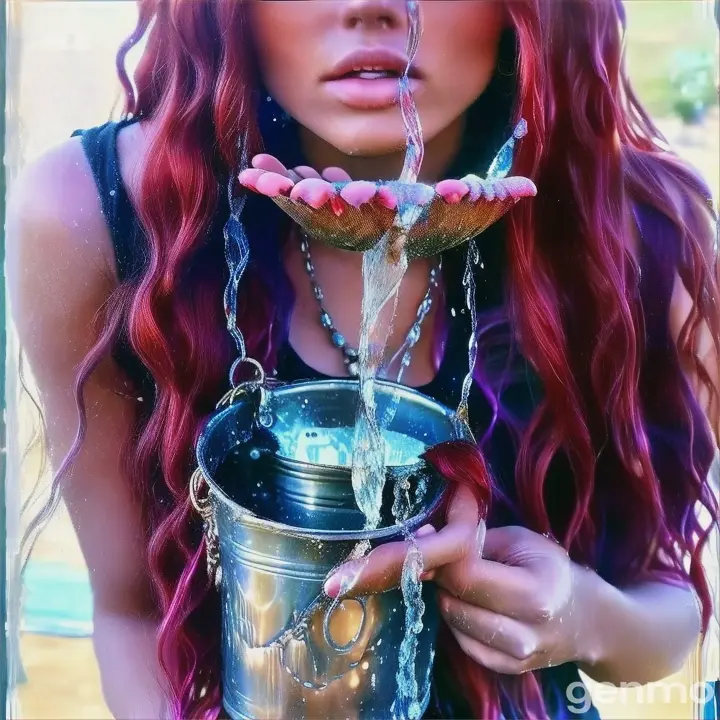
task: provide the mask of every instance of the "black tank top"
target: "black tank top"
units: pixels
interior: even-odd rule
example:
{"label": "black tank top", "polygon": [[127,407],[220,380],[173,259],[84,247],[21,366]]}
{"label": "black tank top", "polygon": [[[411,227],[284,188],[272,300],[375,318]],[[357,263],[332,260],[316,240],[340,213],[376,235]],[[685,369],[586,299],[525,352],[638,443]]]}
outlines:
{"label": "black tank top", "polygon": [[[75,133],[79,135],[97,187],[102,212],[108,227],[115,254],[118,278],[121,283],[136,281],[140,278],[148,262],[147,243],[137,215],[121,176],[117,144],[118,132],[134,121],[128,120],[104,125]],[[468,343],[470,320],[462,286],[458,282],[446,288],[447,334],[445,350],[436,375],[429,383],[415,389],[450,407],[458,404],[462,382],[468,367]],[[477,274],[477,290],[478,306],[487,308],[500,305],[503,299],[502,292],[503,243],[489,241],[482,246],[482,271]],[[329,377],[306,365],[289,344],[285,343],[278,353],[277,378],[287,382],[301,380],[322,379]],[[149,382],[147,371],[130,351],[125,341],[116,351],[116,359],[132,381],[146,387]],[[471,417],[475,426],[481,427],[487,419],[490,407],[480,402],[479,394],[473,393],[471,397]]]}
{"label": "black tank top", "polygon": [[[148,261],[147,244],[139,221],[121,177],[117,145],[118,132],[132,121],[122,121],[78,132],[98,190],[101,207],[114,246],[119,282],[131,282],[140,278]],[[639,208],[638,213],[644,252],[641,294],[646,316],[647,345],[650,350],[668,348],[668,311],[677,260],[677,239],[670,225],[649,208]],[[450,407],[456,406],[460,396],[460,388],[468,367],[469,314],[465,309],[463,290],[458,282],[445,288],[448,332],[444,355],[435,379],[418,390]],[[514,509],[514,471],[516,447],[511,433],[501,423],[496,426],[484,451],[505,501],[493,510],[492,525],[522,524],[522,519]],[[548,710],[551,718],[600,718],[592,705],[581,712],[567,688],[582,688],[582,680],[575,665],[568,664],[541,671],[540,675]],[[477,275],[477,301],[479,310],[496,307],[503,303],[504,245],[501,234],[490,238],[492,227],[481,239],[481,269]],[[463,700],[449,668],[443,663],[435,663],[434,701],[425,717],[471,717],[472,713]],[[525,365],[524,380],[509,387],[503,397],[517,416],[528,418],[542,391],[531,369]],[[125,341],[120,340],[114,357],[131,380],[149,397],[154,397],[154,384],[147,370]],[[278,355],[277,377],[287,382],[326,377],[303,362],[287,342]],[[470,416],[476,436],[480,436],[492,417],[492,411],[483,393],[474,385],[470,400]],[[564,495],[574,486],[569,468],[561,463],[552,469],[554,487],[569,489],[552,497],[551,504],[562,508],[573,501]],[[504,716],[509,720],[515,715],[509,707]]]}

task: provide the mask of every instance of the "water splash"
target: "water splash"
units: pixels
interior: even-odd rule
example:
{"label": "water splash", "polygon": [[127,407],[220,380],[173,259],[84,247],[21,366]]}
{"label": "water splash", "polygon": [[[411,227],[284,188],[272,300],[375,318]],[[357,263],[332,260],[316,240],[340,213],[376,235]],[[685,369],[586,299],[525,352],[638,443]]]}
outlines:
{"label": "water splash", "polygon": [[[420,216],[422,208],[410,197],[400,196],[396,216],[392,227],[374,247],[363,254],[363,293],[359,350],[359,377],[360,395],[353,452],[352,482],[358,506],[366,516],[366,529],[375,529],[380,521],[380,510],[385,478],[384,458],[385,454],[383,432],[377,417],[374,389],[375,380],[384,356],[388,335],[387,329],[381,327],[380,316],[383,309],[397,293],[408,266],[408,260],[405,248],[409,232]],[[409,71],[418,49],[421,32],[420,10],[417,0],[407,0],[408,34],[407,52],[408,63],[399,83],[399,103],[406,130],[406,156],[400,180],[409,183],[416,182],[424,156],[424,148],[421,125],[410,85]]]}
{"label": "water splash", "polygon": [[421,18],[418,0],[407,0],[406,5],[408,24],[408,41],[407,46],[408,64],[400,80],[400,107],[406,131],[407,140],[405,162],[400,178],[401,182],[416,183],[424,157],[424,145],[421,126],[410,84],[409,72],[418,50],[422,30],[421,25]]}
{"label": "water splash", "polygon": [[[239,198],[235,194],[235,189],[237,173],[232,173],[227,188],[230,211],[230,215],[223,229],[226,261],[229,271],[229,278],[224,293],[224,305],[227,323],[227,328],[235,343],[239,360],[245,360],[246,352],[244,338],[237,324],[237,300],[239,284],[248,264],[250,252],[249,243],[244,226],[240,218],[248,195],[244,192]],[[242,169],[248,166],[248,136],[246,132],[240,137],[239,144],[240,155],[238,168]],[[232,376],[229,381],[234,384]]]}
{"label": "water splash", "polygon": [[[413,197],[397,191],[398,206],[393,225],[377,244],[363,255],[363,293],[359,358],[359,375],[360,395],[353,449],[352,483],[358,507],[365,513],[367,530],[379,526],[385,478],[384,458],[386,454],[381,424],[378,420],[374,392],[374,383],[384,355],[389,332],[380,328],[380,315],[385,306],[397,294],[408,265],[406,246],[408,236],[423,210]],[[422,555],[415,539],[404,526],[417,504],[410,501],[408,478],[401,478],[394,488],[395,498],[393,513],[410,546],[402,568],[401,589],[405,607],[405,631],[400,650],[400,661],[397,676],[397,693],[392,710],[393,718],[413,720],[421,716],[426,690],[420,691],[416,675],[418,635],[423,629],[424,605],[420,578],[423,568]],[[416,184],[424,156],[422,128],[410,85],[409,71],[418,49],[421,32],[420,8],[417,0],[406,0],[408,24],[407,66],[399,82],[399,102],[406,132],[406,154],[400,182]],[[392,410],[383,418],[384,422],[392,421]],[[417,492],[421,495],[425,492],[420,485]]]}
{"label": "water splash", "polygon": [[358,506],[366,518],[366,529],[375,529],[380,521],[380,512],[385,476],[385,440],[378,420],[374,389],[375,379],[384,355],[387,335],[380,326],[380,314],[386,304],[397,291],[407,268],[407,256],[403,253],[398,263],[389,263],[387,259],[390,232],[380,242],[363,256],[363,299],[359,349],[359,384],[360,398],[356,421],[353,448],[352,483]]}
{"label": "water splash", "polygon": [[478,345],[477,331],[478,327],[478,321],[476,303],[476,290],[475,267],[479,262],[479,253],[475,239],[471,239],[468,244],[465,272],[463,278],[463,286],[465,290],[466,305],[470,313],[471,329],[468,347],[468,372],[463,381],[460,400],[457,411],[457,416],[460,421],[467,424],[469,420],[469,397],[473,379],[473,374],[477,359]]}
{"label": "water splash", "polygon": [[510,172],[514,159],[514,152],[517,141],[523,138],[527,134],[528,130],[527,122],[522,118],[515,128],[512,136],[503,146],[493,161],[487,173],[487,179],[494,180],[505,178]]}
{"label": "water splash", "polygon": [[397,677],[397,694],[392,707],[393,720],[417,720],[423,714],[423,708],[420,700],[426,693],[419,688],[416,673],[416,662],[418,647],[418,635],[423,631],[423,618],[425,606],[422,596],[422,585],[420,578],[424,568],[422,554],[414,537],[409,535],[410,547],[403,565],[401,580],[401,588],[405,604],[405,633],[399,651],[399,663]]}

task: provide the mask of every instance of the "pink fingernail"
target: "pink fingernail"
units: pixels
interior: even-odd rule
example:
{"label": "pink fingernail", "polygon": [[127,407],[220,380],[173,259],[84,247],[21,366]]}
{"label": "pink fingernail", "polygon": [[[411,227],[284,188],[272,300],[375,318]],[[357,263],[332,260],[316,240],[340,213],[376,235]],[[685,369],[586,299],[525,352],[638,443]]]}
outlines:
{"label": "pink fingernail", "polygon": [[376,184],[368,181],[354,181],[344,186],[340,193],[341,197],[350,205],[357,208],[368,202],[376,195],[377,189]]}
{"label": "pink fingernail", "polygon": [[326,579],[323,589],[326,595],[333,598],[350,591],[355,585],[364,566],[363,562],[355,561],[348,561],[337,569],[330,577]]}
{"label": "pink fingernail", "polygon": [[397,209],[397,199],[393,192],[387,187],[380,187],[377,192],[376,196],[380,204],[386,208],[392,210]]}
{"label": "pink fingernail", "polygon": [[331,185],[325,181],[314,179],[305,179],[295,185],[290,194],[291,200],[302,200],[315,209],[322,207],[330,198],[333,194],[333,189]]}
{"label": "pink fingernail", "polygon": [[454,180],[450,180],[445,180],[438,183],[435,189],[438,194],[449,204],[457,204],[471,191],[465,182]]}
{"label": "pink fingernail", "polygon": [[270,197],[274,197],[282,194],[286,194],[294,185],[293,181],[288,178],[275,173],[266,173],[257,179],[256,189],[261,193]]}
{"label": "pink fingernail", "polygon": [[337,574],[332,576],[325,582],[323,590],[326,595],[331,598],[336,598],[340,590],[341,584],[341,574]]}
{"label": "pink fingernail", "polygon": [[252,168],[249,168],[244,170],[239,174],[238,179],[241,185],[255,189],[255,186],[258,180],[265,172],[261,170]]}

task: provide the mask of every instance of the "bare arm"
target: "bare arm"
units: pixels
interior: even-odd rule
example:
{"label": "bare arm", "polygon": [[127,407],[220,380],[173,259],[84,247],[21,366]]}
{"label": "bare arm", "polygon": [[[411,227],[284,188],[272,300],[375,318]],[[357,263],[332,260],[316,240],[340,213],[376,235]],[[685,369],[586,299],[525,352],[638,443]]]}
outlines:
{"label": "bare arm", "polygon": [[[593,595],[596,599],[593,606],[597,614],[596,625],[603,629],[602,638],[597,638],[597,647],[602,649],[583,669],[597,681],[615,682],[624,681],[647,682],[661,679],[678,670],[696,645],[701,630],[698,604],[693,589],[670,586],[659,582],[648,582],[622,591],[597,582]],[[707,418],[709,427],[716,438],[720,433],[720,410],[717,396],[713,396],[699,377],[694,365],[683,358],[683,365],[691,386]],[[709,327],[703,323],[694,337],[694,351],[715,389],[720,389],[720,364]],[[693,310],[693,299],[677,274],[671,300],[669,321],[671,336],[677,344],[684,327]],[[718,529],[712,531],[716,541]],[[715,596],[712,601],[717,604],[718,600]]]}
{"label": "bare arm", "polygon": [[[78,427],[78,415],[73,391],[77,370],[95,341],[94,320],[115,286],[114,260],[110,240],[99,207],[97,193],[79,142],[72,140],[26,169],[14,188],[8,212],[7,232],[8,277],[13,318],[40,392],[52,466],[56,470],[72,446]],[[160,718],[164,702],[155,648],[156,612],[145,560],[147,544],[139,510],[121,468],[121,454],[134,422],[136,402],[125,378],[112,360],[108,357],[87,381],[85,392],[87,411],[87,436],[62,489],[87,564],[94,597],[94,640],[106,701],[116,718]]]}
{"label": "bare arm", "polygon": [[[591,659],[583,668],[593,679],[603,682],[649,682],[662,679],[679,670],[697,644],[701,629],[698,602],[692,589],[668,585],[660,582],[649,582],[621,590],[595,581],[592,595],[595,599],[592,605],[596,615],[594,625],[603,629],[594,646],[598,652],[588,654]],[[692,364],[683,359],[684,368],[691,386],[707,418],[709,427],[716,437],[720,434],[720,410],[717,397],[711,395]],[[720,389],[720,365],[709,328],[703,323],[695,337],[694,350],[699,361],[716,389]],[[693,300],[680,278],[676,276],[670,307],[670,333],[677,343],[685,324],[693,309]],[[717,527],[712,534],[717,538]]]}
{"label": "bare arm", "polygon": [[[602,648],[600,655],[585,669],[595,680],[612,682],[625,681],[646,682],[660,679],[678,670],[696,645],[701,628],[699,607],[693,589],[672,586],[658,582],[648,582],[622,591],[598,583],[594,595],[599,627],[603,628],[602,640],[598,640],[598,647]],[[716,438],[720,436],[720,409],[717,395],[713,396],[700,378],[694,365],[685,358],[680,359],[696,397],[706,416],[710,430]],[[694,352],[716,391],[720,390],[720,363],[709,327],[703,322],[694,338]],[[672,338],[677,343],[693,310],[693,299],[680,278],[676,275],[670,307],[669,325]],[[701,214],[707,210],[697,201],[695,210]],[[716,541],[718,529],[712,531]],[[713,601],[717,606],[718,598],[713,596]]]}
{"label": "bare arm", "polygon": [[588,574],[587,581],[588,613],[586,624],[590,631],[587,637],[588,650],[579,657],[581,669],[596,681],[613,684],[630,683],[644,684],[661,680],[680,670],[695,647],[701,630],[698,606],[692,590],[660,582],[648,582],[621,589],[607,583],[594,574]]}

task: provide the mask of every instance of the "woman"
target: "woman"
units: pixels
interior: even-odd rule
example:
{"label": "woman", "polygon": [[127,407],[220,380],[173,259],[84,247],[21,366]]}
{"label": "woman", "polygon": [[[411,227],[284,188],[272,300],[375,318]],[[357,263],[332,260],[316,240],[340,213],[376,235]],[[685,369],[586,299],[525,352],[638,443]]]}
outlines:
{"label": "woman", "polygon": [[[598,681],[649,683],[680,668],[712,612],[708,588],[698,559],[705,541],[694,511],[702,505],[715,521],[718,511],[706,480],[718,438],[718,300],[711,206],[702,184],[669,152],[633,94],[622,67],[622,6],[618,0],[517,0],[511,3],[442,0],[422,3],[425,30],[412,76],[427,149],[420,180],[429,182],[483,172],[519,117],[528,118],[529,132],[516,155],[513,173],[533,178],[539,192],[479,238],[482,260],[477,270],[481,347],[469,415],[498,485],[482,559],[476,550],[477,506],[462,491],[455,494],[444,529],[427,528],[421,542],[446,625],[428,717],[575,717],[581,668]],[[17,184],[9,215],[9,271],[15,320],[41,392],[53,460],[91,573],[95,607],[95,645],[108,704],[116,717],[214,717],[220,712],[218,595],[206,578],[200,523],[187,498],[194,440],[226,386],[233,353],[220,298],[226,279],[222,229],[229,213],[224,188],[234,175],[241,136],[257,171],[242,177],[251,186],[266,172],[287,189],[302,178],[324,178],[366,180],[399,176],[405,132],[387,80],[395,80],[407,37],[403,0],[273,2],[139,0],[139,26],[118,55],[129,119],[83,132],[27,169]],[[254,258],[241,284],[238,315],[249,353],[282,380],[347,375],[349,363],[324,326],[300,235],[266,197],[251,192],[242,215]],[[403,381],[448,404],[455,402],[467,363],[468,326],[461,285],[462,253],[444,256],[440,281]],[[357,340],[361,297],[360,256],[312,243],[312,268],[332,323],[350,342]],[[401,287],[388,358],[402,346],[429,286],[436,259],[412,262]],[[355,591],[379,591],[396,582],[403,549],[394,545],[373,556]],[[133,87],[122,68],[128,51],[148,35]],[[348,84],[338,76],[351,51],[366,52]],[[456,456],[440,459],[447,466],[464,462]]]}

